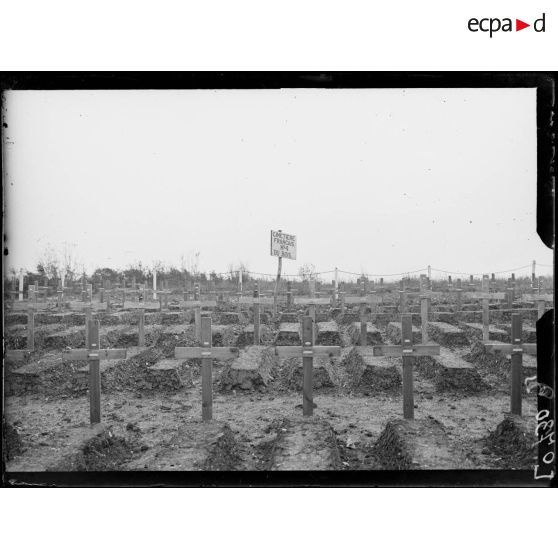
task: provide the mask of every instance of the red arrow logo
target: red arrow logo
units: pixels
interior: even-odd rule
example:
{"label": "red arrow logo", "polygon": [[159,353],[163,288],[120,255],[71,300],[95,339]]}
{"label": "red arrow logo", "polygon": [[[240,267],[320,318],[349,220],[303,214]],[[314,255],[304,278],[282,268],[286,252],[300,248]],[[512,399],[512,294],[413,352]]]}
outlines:
{"label": "red arrow logo", "polygon": [[516,31],[519,31],[526,28],[530,26],[531,25],[522,21],[523,20],[516,19]]}

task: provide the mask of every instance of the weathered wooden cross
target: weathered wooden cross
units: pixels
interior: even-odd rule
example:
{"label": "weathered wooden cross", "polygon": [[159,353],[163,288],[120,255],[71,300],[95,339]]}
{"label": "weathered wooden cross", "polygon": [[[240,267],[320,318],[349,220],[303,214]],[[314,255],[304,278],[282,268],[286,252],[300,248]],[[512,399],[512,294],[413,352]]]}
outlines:
{"label": "weathered wooden cross", "polygon": [[196,341],[201,342],[202,328],[202,317],[201,313],[203,308],[214,308],[218,305],[216,301],[203,301],[199,300],[199,289],[198,292],[198,299],[191,301],[178,301],[178,308],[194,308],[195,333],[195,337]]}
{"label": "weathered wooden cross", "polygon": [[360,346],[366,346],[367,342],[367,311],[368,305],[372,306],[377,311],[372,313],[372,315],[379,314],[378,309],[378,305],[383,301],[382,297],[374,294],[370,294],[364,297],[344,297],[344,302],[348,304],[359,304],[360,330]]}
{"label": "weathered wooden cross", "polygon": [[101,423],[101,388],[100,361],[110,359],[125,359],[127,355],[126,349],[100,349],[100,325],[98,320],[89,320],[86,325],[88,332],[88,345],[86,349],[71,349],[63,353],[63,360],[70,361],[87,361],[89,364],[89,388],[90,410],[90,420],[91,424]]}
{"label": "weathered wooden cross", "polygon": [[138,346],[145,346],[145,309],[157,309],[159,305],[159,302],[145,301],[145,298],[144,301],[130,302],[126,302],[124,306],[125,309],[130,309],[137,310],[138,322]]}
{"label": "weathered wooden cross", "polygon": [[512,343],[483,343],[487,352],[493,354],[511,354],[511,414],[521,415],[522,403],[521,391],[522,379],[522,361],[523,353],[537,355],[537,347],[536,343],[522,343],[522,320],[519,312],[512,314],[512,329],[511,333]]}
{"label": "weathered wooden cross", "polygon": [[505,300],[507,295],[501,291],[501,293],[490,291],[489,277],[486,273],[482,278],[482,292],[463,293],[465,298],[471,300],[482,300],[482,315],[483,335],[482,339],[484,343],[489,341],[489,300]]}
{"label": "weathered wooden cross", "polygon": [[25,359],[29,354],[35,350],[34,335],[34,310],[32,306],[27,309],[27,348],[22,350],[5,350],[5,359],[8,361],[17,361]]}
{"label": "weathered wooden cross", "polygon": [[175,359],[201,359],[202,397],[202,420],[206,421],[212,419],[212,381],[213,359],[220,360],[229,360],[238,356],[238,348],[234,347],[212,347],[211,317],[202,316],[201,321],[201,346],[195,347],[175,347]]}
{"label": "weathered wooden cross", "polygon": [[339,356],[341,349],[339,346],[315,346],[313,341],[314,323],[311,316],[304,316],[302,320],[302,346],[276,346],[276,354],[281,357],[286,358],[302,357],[303,361],[303,416],[311,416],[313,413],[313,362],[314,356]]}
{"label": "weathered wooden cross", "polygon": [[531,302],[537,302],[537,318],[540,319],[546,310],[546,302],[553,302],[553,294],[546,294],[538,293],[536,294],[526,294],[522,295],[521,300]]}
{"label": "weathered wooden cross", "polygon": [[311,317],[313,325],[312,332],[312,344],[316,343],[315,342],[316,326],[316,306],[326,306],[330,305],[330,300],[325,298],[315,297],[295,297],[294,302],[295,305],[302,305],[308,307],[308,316]]}
{"label": "weathered wooden cross", "polygon": [[402,338],[402,345],[374,345],[370,347],[356,347],[356,350],[362,355],[376,356],[397,357],[401,356],[403,361],[403,413],[405,419],[414,419],[414,413],[413,372],[413,359],[417,357],[431,355],[440,355],[440,345],[428,344],[413,345],[412,340],[412,320],[410,314],[403,314],[401,318]]}
{"label": "weathered wooden cross", "polygon": [[258,288],[253,291],[253,298],[247,297],[240,297],[238,301],[239,307],[242,305],[248,305],[253,306],[254,344],[256,345],[260,345],[260,306],[263,305],[274,306],[274,299],[269,297],[260,297]]}

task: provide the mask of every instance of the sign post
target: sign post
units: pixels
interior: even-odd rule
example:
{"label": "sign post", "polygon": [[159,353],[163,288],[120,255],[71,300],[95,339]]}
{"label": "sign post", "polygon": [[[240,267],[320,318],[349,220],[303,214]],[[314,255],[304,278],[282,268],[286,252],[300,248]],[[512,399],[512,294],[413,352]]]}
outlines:
{"label": "sign post", "polygon": [[271,256],[278,256],[278,266],[276,282],[274,292],[274,298],[273,313],[275,317],[277,314],[277,302],[282,265],[282,258],[285,257],[291,259],[296,260],[296,236],[284,233],[280,230],[276,231],[271,230]]}

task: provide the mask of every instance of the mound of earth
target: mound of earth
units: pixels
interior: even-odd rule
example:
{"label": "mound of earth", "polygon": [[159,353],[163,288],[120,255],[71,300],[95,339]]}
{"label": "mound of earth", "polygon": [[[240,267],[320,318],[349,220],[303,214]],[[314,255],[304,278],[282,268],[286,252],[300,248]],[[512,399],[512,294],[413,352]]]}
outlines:
{"label": "mound of earth", "polygon": [[516,415],[506,414],[504,419],[488,437],[486,441],[487,448],[504,459],[505,465],[509,468],[532,469],[536,463],[537,453],[537,442],[535,434],[535,419]]}

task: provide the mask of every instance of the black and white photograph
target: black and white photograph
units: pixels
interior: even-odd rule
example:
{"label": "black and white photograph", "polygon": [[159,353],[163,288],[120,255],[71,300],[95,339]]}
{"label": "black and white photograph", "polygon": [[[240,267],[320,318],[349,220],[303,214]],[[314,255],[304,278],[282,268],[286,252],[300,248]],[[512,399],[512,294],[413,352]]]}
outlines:
{"label": "black and white photograph", "polygon": [[450,483],[466,472],[473,483],[550,481],[554,473],[553,345],[554,297],[554,228],[543,188],[551,161],[543,159],[550,141],[545,132],[542,77],[508,74],[501,80],[400,75],[396,80],[369,73],[257,73],[130,75],[11,76],[2,89],[2,140],[4,224],[4,367],[3,466],[7,476],[80,474],[119,475],[115,483],[141,484],[140,472],[162,483],[234,482],[332,484],[408,483],[413,474],[427,474],[430,484]]}

